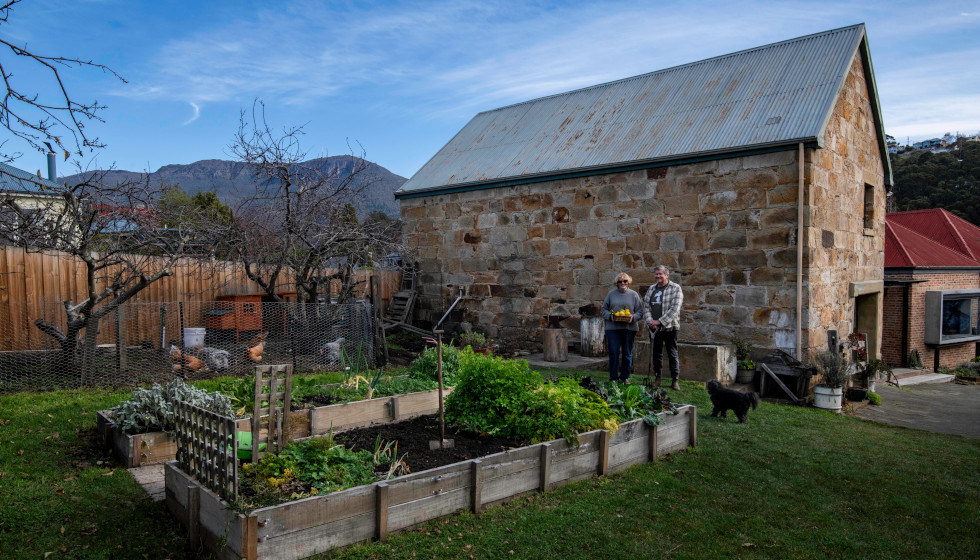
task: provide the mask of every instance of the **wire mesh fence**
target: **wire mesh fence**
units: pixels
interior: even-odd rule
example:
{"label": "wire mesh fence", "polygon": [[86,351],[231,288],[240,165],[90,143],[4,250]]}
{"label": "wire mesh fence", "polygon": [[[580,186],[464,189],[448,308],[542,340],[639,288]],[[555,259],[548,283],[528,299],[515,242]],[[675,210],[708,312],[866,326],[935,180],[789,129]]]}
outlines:
{"label": "wire mesh fence", "polygon": [[55,326],[62,333],[66,333],[67,317],[62,303],[41,302],[40,317],[4,317],[0,327],[0,390],[4,392],[103,385],[112,386],[167,382],[176,377],[192,380],[225,375],[250,375],[256,364],[292,364],[297,373],[376,367],[383,361],[378,317],[368,300],[344,304],[324,303],[264,302],[260,296],[244,296],[223,301],[127,303],[101,318],[94,333],[87,327],[63,343],[34,325],[39,318]]}

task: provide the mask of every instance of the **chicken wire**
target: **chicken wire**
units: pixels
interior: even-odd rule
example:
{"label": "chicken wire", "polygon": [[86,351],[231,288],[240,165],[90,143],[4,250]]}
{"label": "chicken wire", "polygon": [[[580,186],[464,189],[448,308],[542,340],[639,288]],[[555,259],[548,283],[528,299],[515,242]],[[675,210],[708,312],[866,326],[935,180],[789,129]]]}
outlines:
{"label": "chicken wire", "polygon": [[250,376],[256,364],[293,364],[296,373],[377,367],[383,361],[377,321],[370,303],[359,301],[351,304],[262,302],[259,298],[243,298],[239,301],[127,303],[100,320],[94,344],[81,332],[74,352],[65,351],[55,338],[39,330],[34,321],[42,318],[65,332],[66,316],[62,303],[42,303],[37,311],[25,309],[21,316],[3,317],[0,323],[0,392],[103,385],[112,386],[168,382],[177,376],[189,380],[227,375]]}

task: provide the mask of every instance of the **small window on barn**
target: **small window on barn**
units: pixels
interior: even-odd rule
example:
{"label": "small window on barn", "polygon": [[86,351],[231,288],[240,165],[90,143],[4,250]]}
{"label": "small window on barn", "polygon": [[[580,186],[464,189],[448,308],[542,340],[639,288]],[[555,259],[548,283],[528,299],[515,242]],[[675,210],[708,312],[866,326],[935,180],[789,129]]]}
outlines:
{"label": "small window on barn", "polygon": [[875,224],[875,199],[874,186],[866,184],[864,190],[864,209],[863,213],[864,217],[864,229],[873,229]]}

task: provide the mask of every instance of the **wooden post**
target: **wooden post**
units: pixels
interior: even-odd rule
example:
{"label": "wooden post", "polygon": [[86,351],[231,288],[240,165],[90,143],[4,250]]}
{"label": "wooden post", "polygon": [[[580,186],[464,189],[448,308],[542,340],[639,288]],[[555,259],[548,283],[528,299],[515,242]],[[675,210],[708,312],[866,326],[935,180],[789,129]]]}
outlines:
{"label": "wooden post", "polygon": [[599,460],[598,473],[600,476],[604,476],[608,474],[609,453],[610,433],[608,430],[601,430],[599,440]]}
{"label": "wooden post", "polygon": [[382,541],[386,539],[388,531],[388,492],[389,488],[386,483],[382,482],[376,486],[376,535],[377,539]]}
{"label": "wooden post", "polygon": [[257,560],[258,528],[258,519],[257,515],[252,515],[244,520],[245,525],[243,533],[243,538],[241,558],[244,560]]}
{"label": "wooden post", "polygon": [[117,358],[117,374],[127,368],[126,351],[126,340],[125,305],[119,305],[115,311],[115,326]]}
{"label": "wooden post", "polygon": [[440,449],[444,449],[445,441],[444,403],[443,398],[444,391],[443,382],[442,344],[442,330],[437,331],[437,349],[438,359],[437,363],[438,393],[439,422],[440,430]]}
{"label": "wooden post", "polygon": [[551,444],[547,443],[540,444],[540,458],[541,462],[540,469],[540,491],[545,492],[549,489],[552,461]]}
{"label": "wooden post", "polygon": [[568,360],[568,344],[564,329],[542,329],[542,336],[544,356],[544,360],[550,362],[563,362]]}
{"label": "wooden post", "polygon": [[649,448],[649,458],[650,462],[654,462],[658,459],[659,453],[659,444],[658,446],[659,433],[658,426],[649,426],[649,436],[648,440]]}
{"label": "wooden post", "polygon": [[480,459],[471,460],[471,471],[473,480],[472,493],[472,505],[473,513],[477,514],[481,513],[482,507],[482,494],[483,478],[482,463]]}
{"label": "wooden post", "polygon": [[393,423],[399,421],[399,403],[398,396],[397,395],[390,397],[390,411]]}
{"label": "wooden post", "polygon": [[689,432],[689,447],[695,447],[697,444],[697,409],[695,406],[691,406],[688,410],[688,414],[690,415]]}
{"label": "wooden post", "polygon": [[200,545],[200,486],[192,484],[187,487],[187,503],[188,525],[188,550],[195,551]]}

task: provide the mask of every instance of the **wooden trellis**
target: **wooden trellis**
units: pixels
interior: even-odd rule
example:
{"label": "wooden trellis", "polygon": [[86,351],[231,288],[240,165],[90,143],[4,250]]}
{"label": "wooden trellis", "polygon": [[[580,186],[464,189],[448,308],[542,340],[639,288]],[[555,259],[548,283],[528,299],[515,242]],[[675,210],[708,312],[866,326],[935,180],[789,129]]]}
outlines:
{"label": "wooden trellis", "polygon": [[289,415],[291,396],[292,365],[267,365],[255,367],[255,395],[251,429],[252,437],[251,462],[257,462],[265,452],[261,448],[261,444],[265,442],[267,451],[282,449],[289,431]]}
{"label": "wooden trellis", "polygon": [[222,416],[195,406],[183,401],[175,401],[174,406],[176,452],[176,460],[181,469],[192,476],[200,483],[227,501],[237,500],[238,480],[236,419]]}

